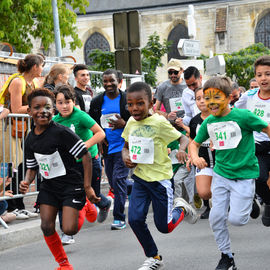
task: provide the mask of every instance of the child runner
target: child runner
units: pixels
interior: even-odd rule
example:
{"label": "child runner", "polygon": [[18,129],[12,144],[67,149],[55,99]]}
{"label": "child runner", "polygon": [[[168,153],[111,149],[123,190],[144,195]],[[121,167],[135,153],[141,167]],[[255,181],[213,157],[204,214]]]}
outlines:
{"label": "child runner", "polygon": [[132,116],[127,123],[122,135],[125,140],[125,144],[122,152],[123,160],[126,166],[130,168],[135,168],[133,176],[134,183],[129,204],[128,220],[131,227],[143,248],[147,258],[139,270],[164,269],[164,264],[161,256],[159,255],[157,247],[145,222],[150,204],[152,202],[155,224],[158,230],[163,233],[167,233],[172,232],[177,225],[182,221],[185,215],[190,223],[195,223],[197,219],[196,212],[184,199],[180,198],[175,199],[175,205],[173,208],[173,192],[171,179],[173,174],[171,162],[168,156],[167,145],[180,137],[180,148],[177,156],[181,164],[185,162],[187,155],[185,151],[188,144],[188,139],[174,128],[164,117],[158,114],[150,115],[149,111],[153,106],[151,89],[146,83],[140,82],[136,82],[129,87],[127,91],[127,103],[129,112]]}
{"label": "child runner", "polygon": [[[199,156],[204,158],[207,163],[207,167],[202,169],[196,168],[196,185],[199,196],[204,200],[204,204],[206,207],[205,211],[201,214],[200,219],[208,219],[210,211],[209,200],[211,197],[211,184],[212,180],[214,163],[215,159],[215,151],[211,151],[210,146],[210,141],[209,139],[203,142],[199,150]],[[191,119],[189,124],[190,130],[190,143],[194,139],[202,123],[210,114],[206,106],[202,87],[195,89],[195,98],[196,104],[198,108],[201,112]]]}
{"label": "child runner", "polygon": [[259,168],[257,159],[255,155],[255,145],[252,131],[265,132],[270,136],[270,125],[249,111],[247,110],[234,108],[230,109],[229,104],[231,97],[231,92],[232,88],[230,79],[226,77],[215,77],[208,80],[203,87],[205,102],[211,115],[204,120],[194,140],[189,147],[191,154],[192,163],[201,170],[208,166],[204,158],[198,156],[198,150],[201,144],[209,138],[213,143],[213,147],[216,151],[214,171],[211,188],[212,194],[212,207],[209,218],[211,227],[214,233],[215,239],[219,249],[222,253],[221,258],[216,268],[218,270],[237,269],[235,265],[233,254],[231,250],[227,220],[233,225],[240,226],[245,225],[248,221],[252,208],[252,204],[255,191],[255,180],[259,175]]}
{"label": "child runner", "polygon": [[[59,265],[58,270],[72,270],[73,268],[69,262],[66,254],[64,250],[59,236],[55,230],[55,222],[57,213],[59,209],[63,209],[63,232],[69,235],[74,235],[81,227],[83,222],[79,216],[79,212],[85,204],[85,194],[92,203],[97,203],[100,199],[96,197],[95,193],[91,186],[92,168],[90,155],[82,140],[68,128],[51,121],[53,114],[54,95],[50,90],[44,89],[39,89],[31,92],[28,96],[28,101],[29,107],[28,112],[32,117],[35,125],[27,137],[25,144],[25,153],[27,170],[24,181],[20,182],[20,191],[24,194],[26,193],[30,184],[35,178],[38,168],[44,179],[41,183],[38,198],[38,202],[40,206],[41,227],[47,244]],[[84,167],[84,182],[80,172],[76,168],[76,162],[75,158],[82,158],[82,162]]]}
{"label": "child runner", "polygon": [[[270,123],[270,55],[260,57],[256,60],[254,65],[255,71],[255,77],[259,87],[246,92],[240,97],[239,101],[235,103],[235,107],[240,108],[244,108],[248,109],[262,119],[268,123]],[[265,226],[270,227],[270,190],[267,184],[268,179],[270,179],[269,175],[270,167],[270,139],[266,134],[262,133],[254,132],[256,155],[258,159],[260,170],[260,175],[256,182],[256,192],[261,198],[265,205],[264,211],[262,215],[262,222]]]}

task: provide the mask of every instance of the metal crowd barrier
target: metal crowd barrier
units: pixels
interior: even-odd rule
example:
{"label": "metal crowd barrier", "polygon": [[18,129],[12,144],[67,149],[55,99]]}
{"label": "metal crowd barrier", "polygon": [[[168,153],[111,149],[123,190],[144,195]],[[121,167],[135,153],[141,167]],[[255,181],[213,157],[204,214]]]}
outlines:
{"label": "metal crowd barrier", "polygon": [[[19,183],[21,179],[19,179],[19,164],[22,171],[22,176],[24,177],[26,170],[25,161],[25,139],[31,127],[31,117],[27,114],[14,114],[10,113],[7,118],[0,120],[0,150],[2,153],[0,163],[0,201],[13,199],[36,195],[38,194],[37,185],[37,179],[30,185],[29,190],[26,194],[19,194]],[[5,196],[4,195],[7,190],[13,190],[13,197]],[[4,221],[0,218],[0,222],[5,228],[9,228]],[[14,133],[12,137],[12,124],[16,127],[15,135]],[[21,132],[18,130],[21,125]],[[24,127],[24,123],[26,123],[26,128]],[[21,160],[22,164],[20,165]]]}

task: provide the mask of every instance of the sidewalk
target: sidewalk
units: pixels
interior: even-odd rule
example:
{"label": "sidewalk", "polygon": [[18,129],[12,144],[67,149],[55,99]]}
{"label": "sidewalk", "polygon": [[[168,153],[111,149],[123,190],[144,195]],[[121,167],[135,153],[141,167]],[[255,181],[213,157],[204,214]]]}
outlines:
{"label": "sidewalk", "polygon": [[[29,243],[43,239],[43,235],[40,228],[40,218],[39,216],[35,218],[31,218],[24,220],[16,220],[8,224],[9,229],[5,229],[0,223],[0,251],[6,250],[21,245]],[[25,208],[28,210],[33,212],[34,210],[33,206],[36,200],[36,196],[33,196],[24,198]],[[109,184],[105,182],[101,186],[101,191],[104,195],[108,193],[109,188]],[[85,221],[83,228],[91,227],[96,225],[98,223],[90,223]],[[113,219],[112,213],[109,213],[106,223],[112,223]],[[57,217],[56,226],[57,230],[59,230],[58,218]],[[113,208],[113,204],[111,207],[111,212]]]}

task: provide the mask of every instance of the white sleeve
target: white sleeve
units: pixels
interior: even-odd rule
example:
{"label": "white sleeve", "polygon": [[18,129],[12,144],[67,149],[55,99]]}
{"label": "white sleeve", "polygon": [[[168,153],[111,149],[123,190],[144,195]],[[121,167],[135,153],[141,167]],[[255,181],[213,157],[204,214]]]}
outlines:
{"label": "white sleeve", "polygon": [[238,108],[245,109],[247,108],[247,104],[248,98],[247,92],[245,92],[245,93],[241,95],[240,99],[234,104],[234,107]]}
{"label": "white sleeve", "polygon": [[183,92],[182,99],[183,108],[185,112],[185,115],[183,119],[183,123],[188,126],[191,119],[193,116],[194,101],[192,96],[189,92],[187,87]]}

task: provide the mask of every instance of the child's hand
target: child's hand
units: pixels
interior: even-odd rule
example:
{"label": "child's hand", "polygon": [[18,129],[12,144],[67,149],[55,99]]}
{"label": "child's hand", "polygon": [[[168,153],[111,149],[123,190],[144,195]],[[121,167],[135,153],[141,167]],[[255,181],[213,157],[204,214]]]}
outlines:
{"label": "child's hand", "polygon": [[95,192],[92,187],[85,189],[86,195],[90,202],[95,204],[99,202],[100,202],[101,198],[96,196]]}
{"label": "child's hand", "polygon": [[191,169],[190,166],[191,164],[192,166],[191,158],[189,158],[186,163],[186,167],[188,171],[189,173]]}
{"label": "child's hand", "polygon": [[175,120],[175,124],[179,127],[184,128],[183,119],[182,118],[178,118]]}
{"label": "child's hand", "polygon": [[123,161],[126,167],[131,168],[137,167],[136,166],[137,164],[132,162],[129,156],[130,155],[125,155],[127,156],[123,157]]}
{"label": "child's hand", "polygon": [[187,158],[188,156],[186,152],[182,150],[179,150],[176,155],[176,157],[178,160],[180,164],[184,164],[187,160],[189,158]]}
{"label": "child's hand", "polygon": [[21,181],[19,187],[19,191],[23,194],[25,194],[27,191],[29,187],[29,183],[25,181]]}
{"label": "child's hand", "polygon": [[205,158],[199,157],[194,159],[193,158],[192,162],[197,168],[202,169],[206,167],[208,165],[204,159]]}

